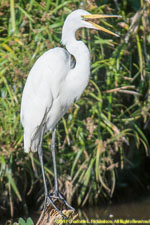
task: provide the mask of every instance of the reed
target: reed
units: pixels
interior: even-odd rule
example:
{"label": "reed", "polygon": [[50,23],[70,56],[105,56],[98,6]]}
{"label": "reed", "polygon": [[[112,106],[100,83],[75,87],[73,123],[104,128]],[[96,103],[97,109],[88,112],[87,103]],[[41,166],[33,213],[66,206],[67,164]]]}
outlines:
{"label": "reed", "polygon": [[[26,214],[31,206],[30,201],[34,199],[35,207],[39,206],[44,198],[41,172],[38,158],[36,154],[23,154],[23,130],[20,124],[20,106],[21,96],[28,73],[36,59],[46,50],[60,45],[61,29],[66,16],[74,9],[81,7],[93,13],[121,14],[123,19],[109,20],[113,30],[120,34],[120,38],[113,37],[101,33],[82,30],[78,34],[90,48],[92,64],[91,73],[91,79],[81,99],[74,105],[60,122],[57,131],[57,158],[58,172],[63,175],[59,180],[59,184],[65,194],[68,201],[81,206],[88,204],[98,204],[100,198],[107,199],[112,196],[115,189],[116,181],[115,174],[118,168],[122,169],[127,166],[131,166],[134,154],[143,150],[148,154],[150,144],[148,139],[150,112],[150,49],[149,45],[150,19],[149,1],[131,1],[131,9],[128,8],[128,1],[106,1],[102,0],[100,5],[95,1],[88,1],[73,0],[39,1],[35,0],[27,1],[1,0],[0,11],[0,90],[0,179],[0,215],[8,214],[13,215],[22,211]],[[49,188],[53,189],[53,171],[52,167],[49,134],[45,136],[43,147],[46,176],[49,182]],[[108,25],[107,21],[102,21],[103,25]],[[40,184],[41,189],[37,188]]]}

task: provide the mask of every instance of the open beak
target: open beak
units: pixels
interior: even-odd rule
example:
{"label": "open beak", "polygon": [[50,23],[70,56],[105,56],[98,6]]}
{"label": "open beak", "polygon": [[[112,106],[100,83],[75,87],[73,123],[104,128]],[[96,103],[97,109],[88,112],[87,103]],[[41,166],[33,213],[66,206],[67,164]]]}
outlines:
{"label": "open beak", "polygon": [[[87,20],[96,19],[100,18],[98,19],[111,18],[117,18],[115,17],[120,18],[122,17],[118,15],[104,15],[106,14],[100,15],[96,14],[94,15],[84,15],[83,18]],[[120,36],[103,27],[98,25],[91,21],[87,21],[90,23],[97,29],[102,31],[108,33],[117,37],[118,37]]]}

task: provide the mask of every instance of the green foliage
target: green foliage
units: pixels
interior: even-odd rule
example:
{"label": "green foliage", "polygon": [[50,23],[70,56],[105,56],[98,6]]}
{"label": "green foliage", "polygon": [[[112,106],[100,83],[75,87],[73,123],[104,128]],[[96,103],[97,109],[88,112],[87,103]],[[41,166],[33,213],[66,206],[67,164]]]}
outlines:
{"label": "green foliage", "polygon": [[19,225],[34,225],[34,224],[31,218],[28,218],[26,223],[25,220],[21,218],[19,218],[18,223],[14,223],[13,225],[16,225],[14,224]]}
{"label": "green foliage", "polygon": [[[91,70],[91,80],[80,100],[74,105],[59,123],[57,133],[57,144],[58,150],[57,157],[59,174],[64,175],[59,178],[59,187],[65,186],[67,200],[82,206],[88,203],[98,203],[100,196],[106,198],[113,195],[116,183],[115,172],[116,168],[131,167],[134,154],[144,149],[148,155],[149,143],[148,137],[150,132],[149,128],[150,112],[150,57],[149,53],[150,31],[149,17],[150,13],[148,2],[138,1],[130,1],[131,6],[128,10],[129,1],[100,1],[84,1],[76,0],[38,1],[34,0],[28,1],[1,0],[0,35],[0,141],[0,202],[3,206],[2,214],[9,209],[11,216],[20,208],[27,214],[32,195],[39,202],[43,193],[42,179],[39,161],[36,155],[27,155],[23,153],[23,130],[20,124],[20,104],[22,91],[28,74],[36,59],[46,50],[60,45],[62,25],[67,15],[74,9],[81,7],[93,13],[117,14],[122,15],[122,19],[101,20],[101,24],[120,34],[120,38],[113,37],[96,31],[88,31],[84,29],[76,34],[87,44],[91,54],[92,65]],[[49,135],[46,135],[43,145],[46,176],[52,190],[53,187],[53,171],[49,146]],[[26,223],[20,219],[19,224],[32,224],[28,219]]]}
{"label": "green foliage", "polygon": [[19,222],[18,220],[19,224],[20,225],[34,225],[34,224],[31,218],[28,218],[26,223],[22,218],[19,218]]}

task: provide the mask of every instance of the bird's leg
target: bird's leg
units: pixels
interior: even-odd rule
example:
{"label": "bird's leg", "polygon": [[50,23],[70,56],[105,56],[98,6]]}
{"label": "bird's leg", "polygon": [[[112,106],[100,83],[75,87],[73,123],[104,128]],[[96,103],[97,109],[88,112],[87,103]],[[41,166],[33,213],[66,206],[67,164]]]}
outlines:
{"label": "bird's leg", "polygon": [[75,211],[75,210],[66,200],[64,196],[60,191],[59,193],[58,182],[57,174],[56,161],[55,147],[56,131],[56,127],[53,131],[52,136],[52,140],[51,144],[52,154],[53,161],[54,173],[54,180],[55,184],[54,191],[53,193],[50,193],[50,196],[56,199],[58,199],[62,200],[65,205],[72,210]]}
{"label": "bird's leg", "polygon": [[[47,198],[48,194],[46,182],[46,179],[44,170],[43,157],[42,142],[44,134],[44,127],[43,127],[40,139],[40,143],[38,149],[38,153],[40,161],[42,173],[42,175],[44,183],[45,198],[44,207],[44,212],[45,214],[45,210],[47,205]],[[44,214],[43,215],[44,217]]]}
{"label": "bird's leg", "polygon": [[45,213],[46,205],[47,204],[46,201],[46,196],[48,196],[48,192],[47,188],[45,175],[43,161],[43,156],[42,143],[44,132],[44,127],[43,127],[41,135],[40,142],[38,149],[38,153],[40,161],[41,168],[42,172],[42,175],[44,183],[45,197],[44,209],[44,213]]}
{"label": "bird's leg", "polygon": [[54,171],[54,185],[55,185],[54,189],[54,193],[57,198],[58,194],[58,181],[57,174],[56,161],[55,146],[56,132],[56,128],[55,128],[52,134],[51,146],[52,152],[53,165]]}
{"label": "bird's leg", "polygon": [[46,179],[44,170],[43,159],[42,143],[44,133],[44,129],[43,127],[41,135],[40,142],[38,149],[38,153],[40,161],[42,173],[44,184],[45,196],[44,209],[43,218],[44,216],[46,207],[51,203],[54,208],[64,217],[62,218],[66,218],[64,214],[56,207],[53,201],[51,196],[48,196],[48,192],[46,183]]}

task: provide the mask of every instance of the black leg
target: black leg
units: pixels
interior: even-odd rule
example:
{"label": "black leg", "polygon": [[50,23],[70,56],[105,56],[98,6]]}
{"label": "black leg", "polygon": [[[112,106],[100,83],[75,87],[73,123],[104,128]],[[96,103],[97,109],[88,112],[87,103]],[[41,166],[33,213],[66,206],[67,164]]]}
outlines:
{"label": "black leg", "polygon": [[[64,217],[62,218],[66,218],[64,214],[55,206],[54,201],[53,201],[51,196],[48,196],[48,192],[46,183],[46,179],[44,169],[43,161],[43,157],[42,142],[44,134],[44,128],[43,126],[41,135],[40,139],[40,143],[38,149],[38,153],[40,161],[42,173],[44,184],[45,196],[44,209],[43,218],[44,216],[46,207],[48,206],[46,205],[52,204],[52,206]],[[56,170],[54,170],[56,174],[56,181],[57,179],[56,165],[56,161],[55,160],[55,165],[54,169]],[[57,181],[55,185],[55,190],[58,189]],[[55,132],[54,134],[52,139],[56,138],[55,137]]]}
{"label": "black leg", "polygon": [[53,162],[54,174],[54,180],[55,184],[54,191],[56,197],[58,194],[58,182],[57,173],[56,162],[55,147],[56,132],[56,128],[53,130],[51,143],[52,155]]}
{"label": "black leg", "polygon": [[52,136],[51,146],[52,152],[53,165],[54,169],[54,180],[55,184],[54,193],[50,193],[50,197],[53,197],[54,199],[58,199],[62,200],[65,205],[72,210],[75,211],[75,209],[70,205],[69,204],[66,200],[62,193],[59,192],[58,181],[57,175],[56,160],[55,147],[56,131],[56,127],[53,131]]}
{"label": "black leg", "polygon": [[38,149],[38,153],[40,161],[41,166],[42,174],[44,185],[45,196],[44,211],[45,212],[47,202],[46,201],[46,196],[48,195],[48,191],[47,188],[45,175],[43,161],[43,155],[42,144],[44,133],[44,128],[43,126],[41,135],[40,139],[40,143]]}

